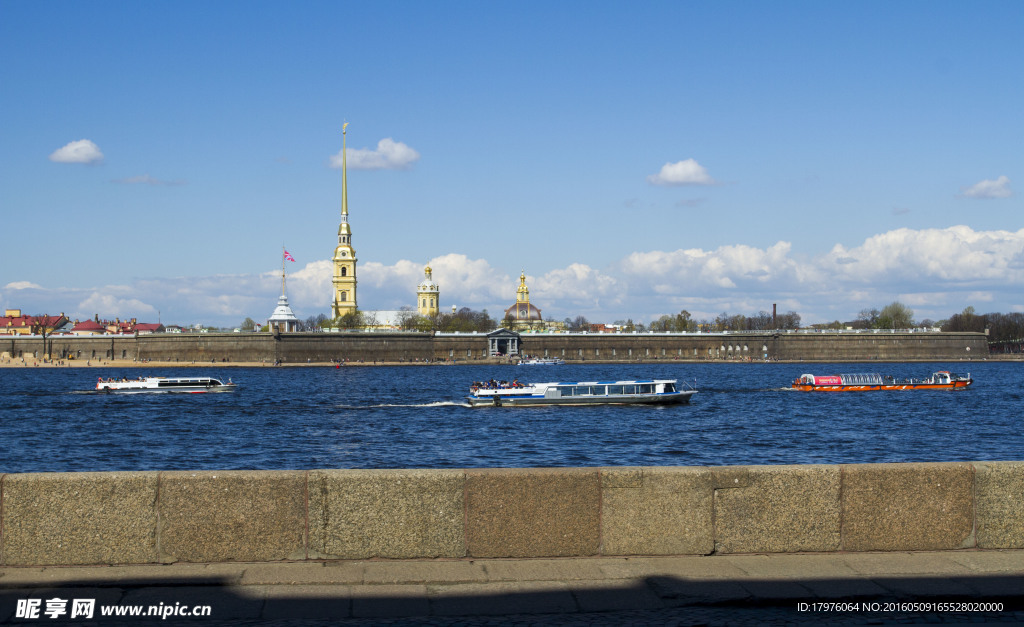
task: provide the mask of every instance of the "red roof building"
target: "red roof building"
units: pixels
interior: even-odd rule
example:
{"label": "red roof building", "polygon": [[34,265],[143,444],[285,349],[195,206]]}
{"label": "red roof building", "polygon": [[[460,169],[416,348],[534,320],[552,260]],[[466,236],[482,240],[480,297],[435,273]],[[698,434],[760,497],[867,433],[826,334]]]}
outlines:
{"label": "red roof building", "polygon": [[6,309],[3,317],[0,317],[0,335],[38,335],[51,333],[56,329],[66,324],[68,320],[63,313],[57,316],[44,315],[38,316],[23,316],[20,309]]}

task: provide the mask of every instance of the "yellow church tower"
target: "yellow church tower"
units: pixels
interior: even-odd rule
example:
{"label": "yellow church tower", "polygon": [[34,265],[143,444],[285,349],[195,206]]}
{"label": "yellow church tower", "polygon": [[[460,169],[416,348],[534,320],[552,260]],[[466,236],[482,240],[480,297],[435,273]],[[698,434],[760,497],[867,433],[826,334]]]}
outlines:
{"label": "yellow church tower", "polygon": [[417,287],[417,309],[420,316],[431,318],[439,315],[439,287],[432,279],[432,268],[428,265],[425,269],[425,280]]}
{"label": "yellow church tower", "polygon": [[338,232],[338,242],[333,259],[333,274],[332,281],[333,287],[332,314],[335,319],[357,310],[356,288],[356,265],[357,261],[351,238],[351,229],[348,223],[347,185],[346,132],[347,122],[343,126],[343,148],[342,152],[343,170],[341,219]]}

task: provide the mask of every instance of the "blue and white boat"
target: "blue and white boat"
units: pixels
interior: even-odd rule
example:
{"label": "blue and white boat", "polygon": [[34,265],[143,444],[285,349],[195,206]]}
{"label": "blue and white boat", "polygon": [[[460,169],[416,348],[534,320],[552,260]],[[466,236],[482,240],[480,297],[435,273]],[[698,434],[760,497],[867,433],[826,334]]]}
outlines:
{"label": "blue and white boat", "polygon": [[510,383],[493,381],[472,384],[469,394],[466,398],[471,407],[561,405],[610,405],[645,404],[671,404],[688,403],[697,390],[689,386],[679,387],[676,380],[655,380],[651,379],[607,382],[557,382],[520,384],[517,380]]}
{"label": "blue and white boat", "polygon": [[564,360],[557,358],[540,358],[535,357],[523,359],[516,364],[522,366],[529,365],[563,365],[565,364]]}

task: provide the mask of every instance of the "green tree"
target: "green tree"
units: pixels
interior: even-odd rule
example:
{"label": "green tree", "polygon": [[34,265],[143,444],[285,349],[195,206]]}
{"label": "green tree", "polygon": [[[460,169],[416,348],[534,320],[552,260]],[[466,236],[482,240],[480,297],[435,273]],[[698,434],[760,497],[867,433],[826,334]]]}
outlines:
{"label": "green tree", "polygon": [[334,320],[334,325],[337,327],[347,329],[355,329],[364,327],[362,311],[354,310],[346,313]]}
{"label": "green tree", "polygon": [[876,324],[876,328],[887,329],[908,329],[914,327],[913,316],[913,310],[898,301],[894,302],[884,307],[878,317]]}
{"label": "green tree", "polygon": [[250,317],[246,317],[239,328],[243,331],[253,331],[254,329],[258,329],[256,322]]}

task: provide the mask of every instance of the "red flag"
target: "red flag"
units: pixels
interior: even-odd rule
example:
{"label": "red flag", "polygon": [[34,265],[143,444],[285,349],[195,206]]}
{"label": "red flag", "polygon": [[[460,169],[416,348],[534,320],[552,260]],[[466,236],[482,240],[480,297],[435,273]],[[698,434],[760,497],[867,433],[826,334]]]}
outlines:
{"label": "red flag", "polygon": [[295,259],[289,254],[287,250],[285,250],[284,253],[284,258],[289,261],[295,262]]}

